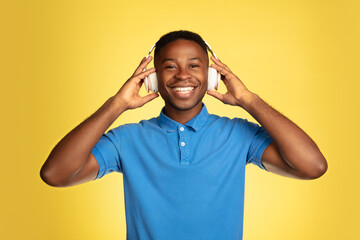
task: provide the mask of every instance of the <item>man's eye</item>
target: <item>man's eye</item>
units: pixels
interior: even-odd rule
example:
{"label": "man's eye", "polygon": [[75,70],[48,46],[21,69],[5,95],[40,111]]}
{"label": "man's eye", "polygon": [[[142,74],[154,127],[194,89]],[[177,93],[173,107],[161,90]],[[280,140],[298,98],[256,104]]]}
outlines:
{"label": "man's eye", "polygon": [[196,64],[192,64],[191,63],[190,68],[196,68],[200,66]]}
{"label": "man's eye", "polygon": [[173,69],[177,67],[173,65],[169,65],[169,66],[164,67],[168,69]]}

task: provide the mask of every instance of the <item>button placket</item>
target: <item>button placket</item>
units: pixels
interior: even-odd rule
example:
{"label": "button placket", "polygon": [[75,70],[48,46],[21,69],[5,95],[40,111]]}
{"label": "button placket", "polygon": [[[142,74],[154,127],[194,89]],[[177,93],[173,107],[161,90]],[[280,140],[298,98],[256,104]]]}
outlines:
{"label": "button placket", "polygon": [[185,165],[189,164],[188,158],[189,154],[189,152],[188,147],[189,149],[188,142],[189,137],[188,134],[189,134],[186,129],[186,128],[182,126],[180,127],[179,128],[179,146],[181,155],[180,160],[180,165]]}

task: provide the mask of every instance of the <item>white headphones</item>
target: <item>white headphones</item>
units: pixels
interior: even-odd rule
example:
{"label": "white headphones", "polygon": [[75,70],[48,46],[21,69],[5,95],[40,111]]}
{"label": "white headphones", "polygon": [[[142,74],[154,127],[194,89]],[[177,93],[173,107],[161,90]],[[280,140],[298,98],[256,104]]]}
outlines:
{"label": "white headphones", "polygon": [[[216,69],[209,67],[208,70],[208,83],[207,90],[212,90],[216,88],[217,89],[219,85],[220,81],[220,74]],[[151,89],[152,92],[158,92],[158,84],[156,72],[153,72],[155,73],[151,73],[148,77],[145,77],[144,82],[145,87],[148,93]],[[208,49],[215,58],[218,59],[214,52],[212,50],[209,44],[205,41],[204,41],[208,48]],[[146,58],[147,59],[150,55],[156,45],[156,42],[151,48]]]}

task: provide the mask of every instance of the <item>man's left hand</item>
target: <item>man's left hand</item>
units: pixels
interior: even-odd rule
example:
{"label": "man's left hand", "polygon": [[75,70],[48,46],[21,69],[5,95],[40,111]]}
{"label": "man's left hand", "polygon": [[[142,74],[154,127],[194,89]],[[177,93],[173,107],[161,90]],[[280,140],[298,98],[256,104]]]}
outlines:
{"label": "man's left hand", "polygon": [[207,93],[223,102],[223,103],[231,105],[238,106],[245,108],[246,104],[249,102],[251,97],[253,93],[249,91],[239,78],[231,71],[229,67],[213,56],[210,57],[213,62],[211,65],[211,67],[217,70],[221,75],[221,79],[224,83],[227,89],[227,93],[223,94],[213,90],[209,90]]}

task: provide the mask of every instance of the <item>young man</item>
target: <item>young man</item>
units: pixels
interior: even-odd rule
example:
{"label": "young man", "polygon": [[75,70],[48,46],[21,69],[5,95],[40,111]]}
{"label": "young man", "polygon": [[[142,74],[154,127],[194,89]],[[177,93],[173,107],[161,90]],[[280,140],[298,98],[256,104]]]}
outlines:
{"label": "young man", "polygon": [[[41,177],[48,184],[54,186],[69,186],[97,179],[112,171],[122,172],[123,176],[128,239],[242,239],[245,167],[247,163],[253,163],[265,170],[285,176],[301,179],[315,179],[324,174],[327,168],[327,162],[313,141],[297,126],[263,101],[259,96],[248,90],[242,82],[225,64],[212,56],[212,67],[221,73],[222,79],[227,89],[227,93],[221,94],[215,91],[207,91],[207,78],[209,63],[206,45],[199,35],[186,31],[177,31],[166,34],[157,42],[154,57],[155,69],[144,70],[151,60],[144,58],[132,76],[113,97],[108,100],[99,110],[64,137],[53,150],[41,170]],[[145,78],[156,70],[159,92],[166,103],[159,117],[133,124],[122,125],[104,134],[108,127],[126,110],[140,107],[157,97],[157,92],[142,97],[138,94]],[[209,114],[202,100],[206,92],[224,103],[243,108],[253,116],[263,127],[240,118],[230,119]]]}

